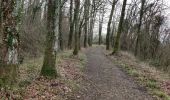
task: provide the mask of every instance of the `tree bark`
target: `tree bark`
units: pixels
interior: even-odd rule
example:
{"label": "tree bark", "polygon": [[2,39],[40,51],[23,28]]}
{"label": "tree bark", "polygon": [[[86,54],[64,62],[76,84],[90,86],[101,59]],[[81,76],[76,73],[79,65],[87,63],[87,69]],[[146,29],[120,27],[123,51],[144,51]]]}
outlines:
{"label": "tree bark", "polygon": [[55,49],[56,38],[55,33],[55,25],[56,19],[55,12],[56,14],[56,9],[58,2],[55,0],[48,0],[48,4],[47,19],[47,27],[48,31],[46,37],[46,46],[44,60],[43,65],[41,71],[41,75],[49,77],[55,77],[57,76],[57,72],[55,64],[56,64],[56,53],[57,51]]}
{"label": "tree bark", "polygon": [[102,43],[102,30],[103,26],[104,14],[104,7],[102,10],[102,16],[99,15],[99,45],[103,44]]}
{"label": "tree bark", "polygon": [[140,32],[142,23],[143,13],[144,8],[145,0],[141,0],[142,4],[141,5],[140,15],[138,28],[137,31],[137,36],[135,50],[135,56],[137,56],[139,48],[140,36]]}
{"label": "tree bark", "polygon": [[79,47],[78,45],[80,44],[78,43],[79,41],[78,40],[79,36],[78,38],[79,31],[79,27],[77,26],[79,26],[79,22],[78,18],[80,6],[80,0],[74,0],[75,4],[74,16],[74,20],[75,34],[75,43],[73,44],[75,44],[73,53],[74,55],[78,55]]}
{"label": "tree bark", "polygon": [[59,9],[58,7],[59,11],[59,42],[60,50],[63,51],[64,49],[63,37],[62,30],[62,23],[63,17],[62,19],[63,15],[61,4],[61,0],[59,0]]}
{"label": "tree bark", "polygon": [[85,33],[84,38],[84,47],[86,48],[87,47],[88,37],[88,32],[89,18],[89,11],[90,1],[89,0],[85,0],[84,10],[85,22],[84,29]]}
{"label": "tree bark", "polygon": [[18,28],[17,25],[17,20],[16,16],[13,15],[14,11],[16,13],[18,13],[15,8],[15,0],[3,0],[2,3],[2,11],[3,23],[2,27],[3,35],[3,60],[4,64],[18,64],[18,55],[19,39],[19,34],[17,28]]}
{"label": "tree bark", "polygon": [[[15,0],[2,0],[1,3],[1,12],[2,16],[1,17],[1,21],[3,24],[1,26],[1,31],[3,35],[2,52],[2,65],[0,67],[0,79],[4,79],[4,81],[8,81],[7,85],[8,84],[10,84],[10,85],[15,83],[15,79],[17,75],[18,62],[19,46],[19,38],[18,25],[17,27],[18,21],[17,17],[18,15],[18,10],[16,6],[17,6],[18,2],[16,4]],[[14,13],[17,13],[17,15],[12,14]]]}
{"label": "tree bark", "polygon": [[73,14],[73,0],[70,0],[70,16],[69,21],[70,25],[70,29],[68,43],[68,48],[71,49],[72,47],[72,41],[73,37],[74,27],[73,16],[72,18]]}
{"label": "tree bark", "polygon": [[124,0],[123,3],[121,14],[120,20],[118,28],[117,36],[115,42],[114,49],[112,54],[114,54],[118,52],[120,43],[120,38],[122,31],[123,27],[121,26],[123,26],[124,16],[125,16],[126,4],[127,0]]}
{"label": "tree bark", "polygon": [[116,0],[113,0],[112,8],[111,11],[108,23],[107,28],[106,41],[106,50],[109,50],[110,48],[110,37],[111,27],[111,23],[114,11],[115,7],[115,6],[117,2]]}

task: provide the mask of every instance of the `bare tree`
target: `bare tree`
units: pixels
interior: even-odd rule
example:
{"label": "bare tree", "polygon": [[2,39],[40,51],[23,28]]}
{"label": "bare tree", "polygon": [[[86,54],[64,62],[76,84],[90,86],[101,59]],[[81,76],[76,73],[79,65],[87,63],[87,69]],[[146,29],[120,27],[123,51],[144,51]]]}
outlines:
{"label": "bare tree", "polygon": [[123,3],[121,14],[120,20],[119,23],[118,30],[116,38],[114,47],[113,52],[112,54],[118,53],[117,52],[119,48],[120,42],[120,37],[122,32],[123,26],[123,24],[125,13],[127,0],[124,0]]}
{"label": "bare tree", "polygon": [[101,11],[99,13],[99,42],[98,40],[99,44],[100,46],[102,43],[102,31],[104,18],[105,10],[104,6],[105,8],[105,4],[101,9]]}
{"label": "bare tree", "polygon": [[140,31],[142,22],[143,12],[144,8],[145,0],[141,0],[141,4],[142,2],[141,6],[140,15],[139,23],[137,31],[138,36],[137,37],[135,51],[135,56],[136,56],[138,52],[138,47],[139,49],[138,45],[139,47],[140,35]]}
{"label": "bare tree", "polygon": [[90,0],[85,0],[84,9],[85,22],[84,29],[85,33],[84,38],[84,47],[86,48],[87,47],[88,39],[88,32],[89,18],[89,12],[90,4]]}
{"label": "bare tree", "polygon": [[113,0],[112,4],[112,8],[110,14],[109,21],[108,22],[107,29],[106,42],[106,49],[109,50],[110,48],[110,38],[111,28],[111,24],[113,16],[113,15],[115,8],[116,4],[118,0]]}
{"label": "bare tree", "polygon": [[74,20],[75,34],[75,44],[73,53],[74,55],[78,55],[79,48],[78,44],[79,45],[78,41],[79,43],[78,39],[79,29],[79,26],[78,28],[79,22],[78,18],[80,7],[80,0],[76,0],[74,1],[75,3],[74,16]]}
{"label": "bare tree", "polygon": [[70,25],[69,37],[68,42],[68,47],[70,50],[72,46],[72,42],[74,29],[73,16],[73,0],[70,0],[70,17],[69,15],[70,18],[69,19],[70,23],[69,21]]}

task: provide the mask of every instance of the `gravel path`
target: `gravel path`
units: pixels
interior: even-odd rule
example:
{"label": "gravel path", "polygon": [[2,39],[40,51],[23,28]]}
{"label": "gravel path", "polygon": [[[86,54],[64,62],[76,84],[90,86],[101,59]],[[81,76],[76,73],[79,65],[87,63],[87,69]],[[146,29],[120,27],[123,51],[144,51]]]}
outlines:
{"label": "gravel path", "polygon": [[88,63],[87,64],[84,72],[85,74],[85,78],[86,80],[84,84],[85,84],[85,88],[82,94],[84,95],[82,96],[81,96],[80,100],[153,100],[151,96],[148,94],[147,93],[145,88],[141,87],[135,83],[131,77],[130,77],[124,72],[119,68],[113,65],[113,64],[104,54],[105,50],[100,47],[93,47],[91,48],[90,48],[86,51]]}

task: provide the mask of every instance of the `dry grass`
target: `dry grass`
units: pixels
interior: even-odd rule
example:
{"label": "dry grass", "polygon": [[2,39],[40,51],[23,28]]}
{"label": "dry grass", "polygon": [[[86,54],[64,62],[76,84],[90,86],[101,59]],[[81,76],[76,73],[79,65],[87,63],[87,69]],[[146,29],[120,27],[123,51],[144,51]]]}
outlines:
{"label": "dry grass", "polygon": [[120,65],[121,65],[126,72],[130,75],[134,77],[140,84],[146,87],[147,87],[149,93],[150,93],[156,98],[166,100],[170,100],[170,83],[169,85],[170,81],[169,74],[159,70],[153,66],[150,66],[147,62],[143,62],[137,59],[131,54],[128,52],[120,52],[114,56],[111,57],[115,64]]}
{"label": "dry grass", "polygon": [[[1,91],[0,94],[0,99],[4,99],[8,98],[12,99],[31,99],[44,100],[50,98],[53,100],[64,100],[68,98],[73,98],[77,97],[73,95],[79,88],[79,81],[80,83],[82,76],[83,78],[82,70],[86,61],[86,56],[81,52],[78,57],[77,55],[76,57],[72,55],[72,51],[66,51],[59,53],[57,56],[57,61],[56,68],[58,69],[58,73],[60,73],[60,77],[59,77],[56,79],[50,79],[42,77],[39,76],[43,60],[43,57],[38,58],[33,60],[28,60],[23,63],[25,64],[20,65],[18,82],[19,85],[10,89],[7,91]],[[10,96],[8,97],[6,96],[7,93]]]}

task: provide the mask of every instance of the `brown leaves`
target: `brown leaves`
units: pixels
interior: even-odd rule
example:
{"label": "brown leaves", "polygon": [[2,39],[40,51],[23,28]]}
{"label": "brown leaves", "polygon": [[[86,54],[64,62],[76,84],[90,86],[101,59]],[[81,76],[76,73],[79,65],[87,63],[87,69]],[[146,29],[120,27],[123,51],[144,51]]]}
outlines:
{"label": "brown leaves", "polygon": [[165,81],[163,82],[162,83],[161,87],[170,97],[170,81]]}
{"label": "brown leaves", "polygon": [[61,76],[67,79],[76,80],[80,78],[81,76],[80,70],[77,66],[78,64],[76,60],[72,59],[73,60],[69,59],[64,59],[63,61],[62,59],[60,66],[59,64],[60,72]]}
{"label": "brown leaves", "polygon": [[75,57],[69,56],[73,54],[71,53],[65,52],[67,53],[62,54],[57,57],[59,61],[57,62],[56,67],[58,70],[59,75],[60,73],[60,77],[56,79],[51,79],[43,77],[38,77],[39,74],[41,69],[43,59],[36,59],[32,61],[32,60],[25,63],[21,66],[20,65],[19,74],[20,74],[19,77],[20,86],[18,91],[9,90],[9,92],[7,91],[0,91],[0,100],[2,99],[4,100],[9,98],[5,95],[9,93],[9,97],[12,98],[11,100],[17,99],[26,100],[70,100],[70,98],[79,98],[81,97],[74,94],[76,91],[78,84],[80,78],[81,80],[82,74],[80,68],[82,65],[83,59],[82,61],[79,57]]}
{"label": "brown leaves", "polygon": [[25,99],[31,99],[46,100],[56,100],[64,98],[64,96],[70,93],[71,92],[72,92],[71,88],[65,84],[65,83],[60,80],[54,79],[48,79],[43,77],[39,77],[41,78],[36,79],[33,83],[26,88],[26,92],[24,96]]}

